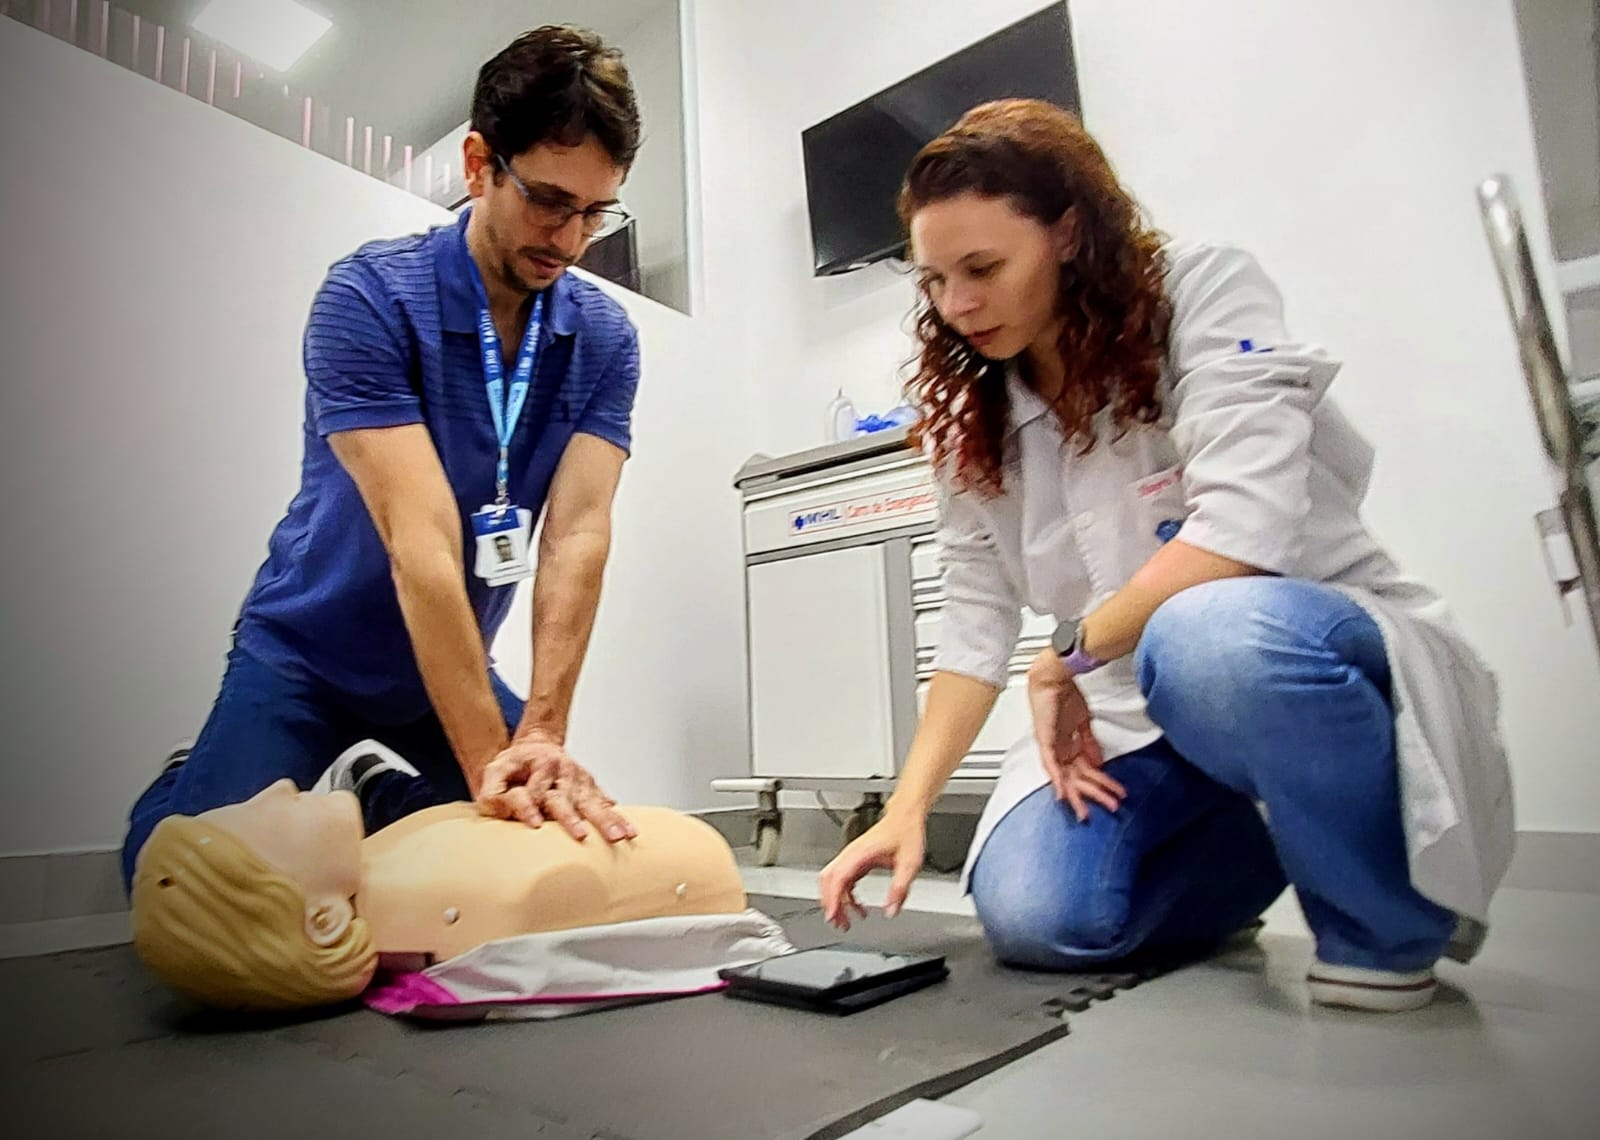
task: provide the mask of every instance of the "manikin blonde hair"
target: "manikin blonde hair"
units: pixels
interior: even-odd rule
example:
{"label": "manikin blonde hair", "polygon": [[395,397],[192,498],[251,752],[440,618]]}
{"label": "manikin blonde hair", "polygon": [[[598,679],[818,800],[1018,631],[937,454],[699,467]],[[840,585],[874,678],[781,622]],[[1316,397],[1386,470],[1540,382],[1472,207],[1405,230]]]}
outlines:
{"label": "manikin blonde hair", "polygon": [[286,1010],[340,1003],[359,994],[371,980],[378,959],[365,921],[357,917],[333,944],[319,947],[307,933],[307,902],[304,892],[230,832],[194,817],[174,816],[161,821],[141,850],[131,890],[133,945],[153,974],[173,989],[207,1005],[228,1010],[256,1012]]}

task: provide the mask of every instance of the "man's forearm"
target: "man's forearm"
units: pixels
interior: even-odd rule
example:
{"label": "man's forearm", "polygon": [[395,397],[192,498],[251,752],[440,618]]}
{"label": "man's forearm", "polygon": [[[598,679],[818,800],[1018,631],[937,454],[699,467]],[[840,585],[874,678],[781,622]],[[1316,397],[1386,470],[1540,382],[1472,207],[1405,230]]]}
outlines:
{"label": "man's forearm", "polygon": [[471,790],[475,793],[483,769],[510,741],[504,716],[490,684],[488,657],[462,582],[462,567],[446,554],[395,560],[393,574],[401,609],[426,691]]}
{"label": "man's forearm", "polygon": [[533,600],[533,666],[529,697],[517,736],[540,734],[564,744],[572,701],[594,625],[610,543],[609,532],[579,531],[541,543]]}

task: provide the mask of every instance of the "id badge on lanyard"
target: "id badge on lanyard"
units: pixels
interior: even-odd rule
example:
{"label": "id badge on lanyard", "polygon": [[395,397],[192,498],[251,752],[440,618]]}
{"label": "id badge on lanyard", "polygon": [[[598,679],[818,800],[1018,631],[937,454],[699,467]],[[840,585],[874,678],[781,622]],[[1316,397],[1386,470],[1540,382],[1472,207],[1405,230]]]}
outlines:
{"label": "id badge on lanyard", "polygon": [[492,586],[508,585],[530,577],[533,571],[529,554],[533,520],[531,510],[514,507],[501,507],[497,504],[483,507],[472,516],[476,545],[475,574]]}
{"label": "id badge on lanyard", "polygon": [[533,517],[532,511],[513,505],[509,496],[509,445],[524,405],[537,359],[545,295],[536,296],[508,390],[506,383],[498,333],[474,267],[474,276],[480,299],[479,333],[487,393],[498,444],[495,503],[480,508],[472,517],[476,548],[475,574],[492,586],[509,585],[532,576],[533,570],[530,554]]}

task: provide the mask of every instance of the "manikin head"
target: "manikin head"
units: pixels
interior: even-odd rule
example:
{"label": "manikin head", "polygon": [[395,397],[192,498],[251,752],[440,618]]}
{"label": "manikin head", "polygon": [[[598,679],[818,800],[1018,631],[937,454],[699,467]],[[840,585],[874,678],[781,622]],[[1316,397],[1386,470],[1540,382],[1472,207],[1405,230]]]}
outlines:
{"label": "manikin head", "polygon": [[131,890],[134,948],[153,973],[172,989],[213,1007],[244,1012],[286,1010],[339,1003],[361,994],[376,971],[377,955],[365,922],[355,914],[353,900],[361,885],[363,828],[358,803],[352,794],[307,795],[285,778],[245,801],[192,816],[171,816],[156,827],[139,854]]}
{"label": "manikin head", "polygon": [[544,289],[580,258],[591,240],[620,226],[627,219],[617,197],[640,144],[640,118],[634,93],[622,56],[590,33],[575,28],[548,26],[524,34],[483,66],[476,83],[469,133],[463,143],[463,172],[473,204],[472,239],[490,288],[523,295]]}

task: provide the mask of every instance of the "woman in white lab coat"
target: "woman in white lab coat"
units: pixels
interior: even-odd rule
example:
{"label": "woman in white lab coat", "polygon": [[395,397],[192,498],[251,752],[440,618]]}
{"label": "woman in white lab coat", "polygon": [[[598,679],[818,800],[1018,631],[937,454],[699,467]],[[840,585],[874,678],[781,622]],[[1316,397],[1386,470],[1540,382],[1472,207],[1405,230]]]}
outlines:
{"label": "woman in white lab coat", "polygon": [[997,956],[1020,967],[1074,969],[1140,954],[1203,951],[1247,927],[1291,883],[1317,941],[1310,996],[1322,1003],[1391,1011],[1430,1001],[1439,957],[1470,958],[1512,849],[1511,799],[1494,680],[1431,590],[1401,572],[1359,519],[1373,454],[1326,394],[1339,363],[1287,331],[1277,289],[1252,257],[1236,248],[1162,242],[1074,117],[1042,102],[1006,101],[977,108],[917,156],[900,201],[921,283],[920,366],[910,386],[922,413],[921,438],[940,476],[946,596],[936,673],[919,730],[881,822],[843,850],[821,877],[827,916],[847,929],[857,881],[874,867],[893,870],[887,912],[897,912],[923,862],[926,815],[976,737],[1006,681],[1026,605],[1060,623],[1027,674],[1035,733],[1010,751],[962,874]]}

